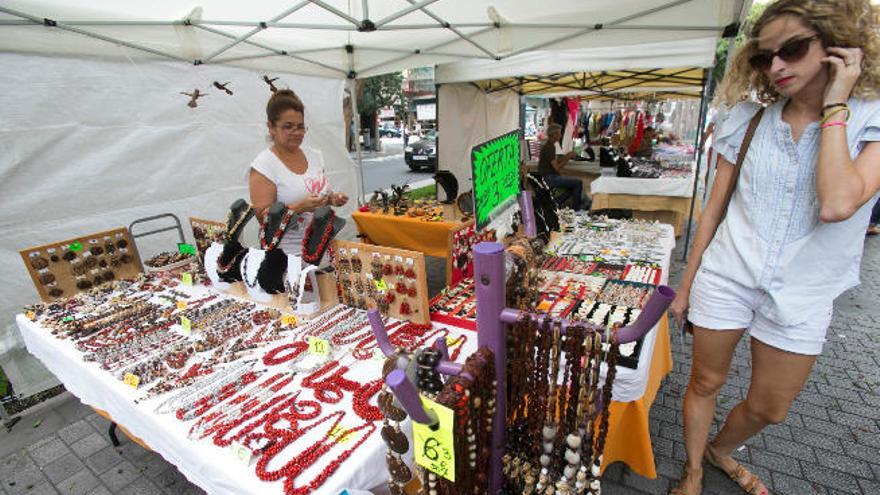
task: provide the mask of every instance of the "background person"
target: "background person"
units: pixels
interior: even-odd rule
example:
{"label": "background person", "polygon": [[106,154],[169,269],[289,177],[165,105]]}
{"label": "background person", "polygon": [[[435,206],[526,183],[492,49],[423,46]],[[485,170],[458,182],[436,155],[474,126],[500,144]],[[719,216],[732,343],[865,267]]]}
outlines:
{"label": "background person", "polygon": [[579,178],[560,176],[561,171],[575,155],[572,151],[562,155],[556,155],[556,145],[562,138],[562,127],[558,124],[550,124],[547,129],[547,138],[541,148],[537,173],[543,177],[547,185],[551,188],[565,188],[566,194],[556,200],[561,204],[565,204],[571,198],[573,210],[578,210],[582,209],[583,183]]}

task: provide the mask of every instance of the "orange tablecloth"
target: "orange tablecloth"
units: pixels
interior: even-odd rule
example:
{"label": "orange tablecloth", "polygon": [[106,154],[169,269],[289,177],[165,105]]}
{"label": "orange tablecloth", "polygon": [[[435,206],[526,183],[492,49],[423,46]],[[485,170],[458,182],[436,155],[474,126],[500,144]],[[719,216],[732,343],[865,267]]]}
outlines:
{"label": "orange tablecloth", "polygon": [[661,318],[657,330],[658,332],[644,395],[638,400],[630,402],[612,402],[610,407],[609,426],[603,457],[602,470],[616,461],[622,461],[638,474],[647,478],[656,478],[656,471],[649,426],[649,412],[662,380],[672,370],[672,361],[668,319],[665,313]]}
{"label": "orange tablecloth", "polygon": [[353,212],[352,216],[360,233],[367,236],[369,242],[382,246],[418,251],[430,256],[447,258],[451,249],[450,242],[450,232],[462,226],[461,222],[455,221],[428,222],[419,217],[399,216],[366,212]]}

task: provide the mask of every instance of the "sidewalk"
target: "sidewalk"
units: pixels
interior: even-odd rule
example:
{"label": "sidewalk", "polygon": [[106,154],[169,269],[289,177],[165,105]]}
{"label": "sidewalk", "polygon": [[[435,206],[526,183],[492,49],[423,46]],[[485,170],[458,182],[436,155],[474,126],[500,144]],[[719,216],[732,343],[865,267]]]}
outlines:
{"label": "sidewalk", "polygon": [[[773,494],[805,495],[850,493],[867,495],[880,493],[880,305],[880,237],[868,238],[862,268],[862,285],[839,298],[824,351],[784,424],[771,427],[736,452],[736,457],[761,478]],[[0,494],[177,494],[202,493],[158,454],[149,453],[119,433],[120,447],[111,447],[107,434],[109,423],[66,392],[27,411],[9,434],[0,428]],[[677,334],[672,341],[674,368],[661,387],[651,411],[651,432],[659,477],[652,481],[634,474],[620,463],[608,467],[603,483],[603,494],[665,494],[678,478],[684,457],[681,401],[690,372],[689,340],[683,351]],[[718,421],[743,397],[748,386],[749,360],[746,338],[737,349],[731,376],[719,399]],[[740,494],[744,492],[717,470],[705,468],[704,494]],[[675,286],[683,269],[680,240],[673,257],[671,284]]]}
{"label": "sidewalk", "polygon": [[[803,495],[820,494],[880,494],[880,372],[880,237],[867,238],[861,274],[862,284],[838,298],[823,354],[819,358],[803,391],[795,401],[785,423],[767,428],[733,455],[762,480],[773,494]],[[658,475],[656,480],[648,480],[632,473],[620,463],[608,468],[603,483],[603,495],[626,494],[664,494],[677,483],[685,457],[682,429],[682,400],[689,376],[690,364],[690,336],[682,349],[680,336],[672,336],[673,370],[664,381],[652,407],[650,424]],[[730,376],[719,397],[715,424],[711,433],[716,433],[722,419],[746,394],[750,374],[748,340],[744,338],[737,348]],[[717,469],[706,466],[704,470],[704,493],[740,495],[745,493]],[[670,283],[675,288],[684,268],[682,258],[683,236],[674,252]]]}
{"label": "sidewalk", "polygon": [[[403,141],[402,138],[381,138],[381,151],[372,151],[362,150],[362,160],[368,160],[390,156],[403,155],[404,151]],[[352,160],[357,161],[357,155],[356,151],[351,151],[349,154]]]}

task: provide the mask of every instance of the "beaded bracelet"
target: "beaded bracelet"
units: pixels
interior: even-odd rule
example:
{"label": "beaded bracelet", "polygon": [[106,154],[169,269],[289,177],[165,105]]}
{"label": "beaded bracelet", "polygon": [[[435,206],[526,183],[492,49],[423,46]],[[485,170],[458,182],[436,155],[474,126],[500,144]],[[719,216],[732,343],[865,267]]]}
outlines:
{"label": "beaded bracelet", "polygon": [[835,121],[831,122],[827,122],[819,126],[823,129],[838,126],[845,127],[847,126],[847,122],[841,121]]}
{"label": "beaded bracelet", "polygon": [[820,115],[824,115],[828,110],[835,108],[847,108],[848,110],[848,104],[844,102],[845,103],[838,103],[830,104],[823,106],[820,112]]}
{"label": "beaded bracelet", "polygon": [[847,107],[838,107],[829,113],[825,113],[822,115],[821,124],[825,124],[825,123],[829,122],[832,117],[842,112],[846,113],[844,118],[843,116],[843,121],[848,121],[851,115],[850,109]]}

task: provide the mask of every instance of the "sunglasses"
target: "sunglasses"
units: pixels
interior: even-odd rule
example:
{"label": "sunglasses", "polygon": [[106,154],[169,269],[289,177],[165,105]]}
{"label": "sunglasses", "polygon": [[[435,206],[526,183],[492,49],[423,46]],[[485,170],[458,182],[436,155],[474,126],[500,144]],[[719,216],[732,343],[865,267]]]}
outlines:
{"label": "sunglasses", "polygon": [[762,50],[757,52],[749,58],[749,63],[754,70],[764,71],[768,70],[772,65],[774,58],[777,56],[782,60],[786,62],[795,62],[801,59],[807,54],[811,42],[819,38],[818,34],[808,37],[792,39],[786,42],[777,51]]}

